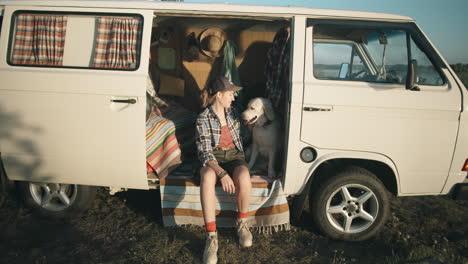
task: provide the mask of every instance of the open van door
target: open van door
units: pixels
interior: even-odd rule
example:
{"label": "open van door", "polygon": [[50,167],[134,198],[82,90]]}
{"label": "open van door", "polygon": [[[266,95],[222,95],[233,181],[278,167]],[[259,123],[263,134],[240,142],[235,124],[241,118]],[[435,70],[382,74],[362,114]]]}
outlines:
{"label": "open van door", "polygon": [[[461,95],[459,89],[444,64],[421,33],[410,23],[389,23],[370,21],[311,20],[306,31],[306,68],[302,117],[301,140],[324,152],[329,151],[331,159],[360,159],[366,162],[396,168],[397,173],[393,189],[398,195],[440,194],[447,178],[454,151],[459,124]],[[347,166],[326,178],[314,191],[310,204],[312,217],[320,230],[332,238],[356,241],[364,240],[376,234],[383,226],[389,215],[389,202],[384,184],[384,172],[377,175],[359,166]]]}
{"label": "open van door", "polygon": [[[145,97],[152,12],[120,9],[73,8],[6,6],[5,11],[0,45],[0,78],[2,82],[0,89],[0,153],[7,174],[10,180],[148,189],[145,162]],[[53,42],[41,41],[41,32],[34,32],[34,28],[41,28],[55,37]],[[31,38],[37,42],[31,44]]]}
{"label": "open van door", "polygon": [[[364,153],[368,156],[376,154],[389,159],[398,166],[399,181],[398,192],[405,195],[439,194],[447,178],[454,150],[459,123],[461,95],[458,87],[441,60],[420,31],[414,25],[406,24],[348,21],[347,22],[311,20],[307,29],[307,55],[302,122],[301,139],[317,148]],[[413,85],[408,87],[408,78],[414,78]],[[409,65],[414,69],[415,74],[410,74]]]}

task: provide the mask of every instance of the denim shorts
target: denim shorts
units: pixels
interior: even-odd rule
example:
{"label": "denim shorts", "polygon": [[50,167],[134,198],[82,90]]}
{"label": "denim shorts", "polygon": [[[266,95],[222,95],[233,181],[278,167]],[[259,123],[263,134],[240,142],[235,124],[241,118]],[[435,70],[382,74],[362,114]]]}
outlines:
{"label": "denim shorts", "polygon": [[213,154],[215,157],[218,163],[222,168],[228,172],[228,174],[232,176],[235,168],[242,165],[249,169],[248,163],[245,160],[244,153],[236,148],[232,148],[234,149],[222,150],[213,150]]}
{"label": "denim shorts", "polygon": [[[233,173],[235,168],[242,165],[249,169],[248,163],[245,161],[244,154],[243,152],[238,150],[237,148],[232,148],[234,149],[222,150],[213,150],[213,154],[215,157],[219,165],[220,165],[231,177]],[[195,178],[198,179],[200,178],[200,171],[202,167],[202,163],[199,163],[199,167]]]}

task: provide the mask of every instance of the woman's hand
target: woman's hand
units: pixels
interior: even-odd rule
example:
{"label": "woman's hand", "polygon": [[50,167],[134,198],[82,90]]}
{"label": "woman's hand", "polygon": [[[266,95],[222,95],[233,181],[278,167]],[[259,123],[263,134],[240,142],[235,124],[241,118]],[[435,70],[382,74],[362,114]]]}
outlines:
{"label": "woman's hand", "polygon": [[234,183],[231,178],[229,174],[227,174],[221,178],[220,181],[222,185],[223,190],[228,193],[233,194],[235,193],[235,187]]}

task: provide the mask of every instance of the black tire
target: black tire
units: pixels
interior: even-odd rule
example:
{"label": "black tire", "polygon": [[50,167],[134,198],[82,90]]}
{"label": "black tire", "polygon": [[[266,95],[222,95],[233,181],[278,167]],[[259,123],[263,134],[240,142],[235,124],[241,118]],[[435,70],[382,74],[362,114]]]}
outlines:
{"label": "black tire", "polygon": [[[67,184],[36,183],[21,181],[16,183],[20,195],[26,205],[44,216],[59,218],[66,218],[76,216],[84,212],[88,209],[95,198],[97,187],[91,186]],[[47,201],[46,196],[46,192],[51,194],[52,198]],[[64,202],[65,196],[68,197],[68,203]]]}
{"label": "black tire", "polygon": [[[360,167],[348,167],[348,168],[333,175],[319,184],[319,186],[312,188],[309,202],[313,219],[316,225],[323,234],[333,239],[349,241],[360,241],[368,239],[379,232],[387,220],[390,210],[387,192],[381,181],[372,173]],[[357,197],[363,198],[360,201]],[[348,199],[344,199],[346,195]]]}

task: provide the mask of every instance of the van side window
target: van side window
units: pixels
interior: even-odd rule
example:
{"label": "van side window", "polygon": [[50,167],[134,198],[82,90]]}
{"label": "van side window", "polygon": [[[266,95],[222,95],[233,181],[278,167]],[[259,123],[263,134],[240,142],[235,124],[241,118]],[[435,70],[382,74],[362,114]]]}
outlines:
{"label": "van side window", "polygon": [[412,57],[417,63],[416,71],[417,73],[417,83],[423,85],[440,85],[444,84],[444,80],[430,60],[428,58],[424,51],[419,47],[413,39],[411,39],[411,45]]}
{"label": "van side window", "polygon": [[346,77],[346,75],[354,76],[357,80],[363,71],[368,73],[368,68],[363,64],[362,60],[353,43],[344,43],[322,42],[316,42],[314,45],[314,71],[317,78],[336,79],[342,79]]}
{"label": "van side window", "polygon": [[314,25],[313,45],[314,67],[314,76],[319,79],[374,82],[387,83],[405,84],[408,67],[408,57],[411,53],[411,59],[416,65],[417,83],[424,85],[444,85],[444,80],[422,49],[410,38],[410,46],[407,42],[408,36],[406,30],[382,28],[364,28],[335,25],[319,25]]}
{"label": "van side window", "polygon": [[78,68],[103,69],[134,70],[138,68],[140,56],[142,24],[141,16],[129,15],[122,15],[67,13],[58,13],[18,12],[14,15],[12,28],[13,32],[10,42],[9,61],[10,65],[27,66],[36,66]]}

